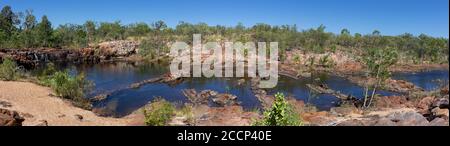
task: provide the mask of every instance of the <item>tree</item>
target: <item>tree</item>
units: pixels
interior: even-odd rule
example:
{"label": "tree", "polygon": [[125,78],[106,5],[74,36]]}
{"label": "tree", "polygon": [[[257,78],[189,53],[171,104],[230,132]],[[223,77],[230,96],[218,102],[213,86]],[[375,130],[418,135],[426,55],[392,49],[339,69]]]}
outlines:
{"label": "tree", "polygon": [[338,37],[338,43],[339,45],[348,47],[352,45],[351,43],[352,39],[350,32],[348,29],[342,29],[341,33]]}
{"label": "tree", "polygon": [[86,30],[83,25],[70,24],[66,24],[64,25],[60,25],[55,31],[55,38],[57,38],[55,42],[58,46],[66,48],[72,48],[74,49],[87,47],[88,43],[87,35]]}
{"label": "tree", "polygon": [[131,37],[129,36],[134,37],[142,37],[148,34],[151,30],[149,26],[145,23],[134,23],[136,24],[132,24],[128,25],[125,32],[126,36]]}
{"label": "tree", "polygon": [[160,31],[161,31],[167,28],[167,26],[165,22],[161,20],[158,21],[154,23],[153,23],[152,27],[153,26],[155,30]]}
{"label": "tree", "polygon": [[0,13],[0,30],[4,31],[2,32],[9,36],[10,34],[11,36],[14,30],[15,32],[16,27],[14,26],[16,25],[20,22],[17,15],[13,12],[10,6],[7,6],[3,7]]}
{"label": "tree", "polygon": [[98,31],[98,36],[104,40],[109,41],[113,40],[117,40],[124,39],[124,29],[122,25],[121,26],[120,21],[117,21],[113,23],[102,22],[99,27],[97,33]]}
{"label": "tree", "polygon": [[30,30],[35,28],[37,24],[36,18],[33,14],[33,11],[31,10],[27,10],[26,13],[25,20],[23,24],[24,31],[25,30]]}
{"label": "tree", "polygon": [[363,108],[367,108],[371,106],[373,100],[377,89],[384,84],[385,80],[389,78],[391,74],[389,70],[389,67],[393,65],[397,62],[398,56],[398,55],[395,49],[382,49],[372,48],[374,49],[369,49],[363,59],[364,62],[367,67],[368,76],[374,78],[376,83],[374,84],[372,88],[372,92],[370,98],[368,95],[368,90],[369,88],[366,89],[366,93],[365,95]]}
{"label": "tree", "polygon": [[45,47],[52,47],[52,38],[53,30],[51,24],[51,23],[48,19],[46,15],[44,15],[41,20],[37,27],[37,36],[40,43],[40,46]]}
{"label": "tree", "polygon": [[22,35],[21,37],[23,40],[23,45],[28,48],[35,47],[38,45],[36,34],[36,30],[35,29],[37,24],[36,17],[32,14],[32,10],[27,10],[26,13],[25,20],[23,23],[23,27],[24,29],[21,34]]}
{"label": "tree", "polygon": [[87,33],[87,39],[88,43],[92,43],[95,39],[96,30],[96,26],[95,22],[88,20],[90,21],[86,21],[84,25],[86,33]]}

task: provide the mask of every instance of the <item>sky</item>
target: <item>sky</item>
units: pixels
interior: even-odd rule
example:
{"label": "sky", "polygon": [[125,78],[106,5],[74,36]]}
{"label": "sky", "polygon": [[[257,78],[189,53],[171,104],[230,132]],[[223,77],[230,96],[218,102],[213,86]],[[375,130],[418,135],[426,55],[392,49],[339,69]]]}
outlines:
{"label": "sky", "polygon": [[234,26],[240,22],[247,26],[251,26],[258,23],[264,23],[273,25],[296,24],[300,30],[318,27],[321,23],[326,26],[326,31],[338,33],[344,28],[349,29],[351,33],[358,33],[367,34],[377,30],[386,35],[399,35],[407,32],[416,35],[423,33],[436,37],[449,37],[449,0],[0,0],[0,6],[9,5],[17,12],[31,9],[38,18],[46,14],[54,26],[67,23],[82,24],[87,20],[93,20],[97,22],[110,21],[121,21],[123,25],[138,22],[151,23],[161,19],[171,27],[175,27],[180,21],[195,23],[204,22],[210,25],[217,25]]}

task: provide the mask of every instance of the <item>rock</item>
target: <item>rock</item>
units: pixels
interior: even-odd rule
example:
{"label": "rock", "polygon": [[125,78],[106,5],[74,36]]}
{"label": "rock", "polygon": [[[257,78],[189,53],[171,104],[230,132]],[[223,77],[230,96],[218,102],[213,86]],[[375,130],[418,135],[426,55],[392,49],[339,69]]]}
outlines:
{"label": "rock", "polygon": [[84,120],[83,119],[83,116],[78,114],[76,114],[74,115],[75,119],[76,119],[80,121]]}
{"label": "rock", "polygon": [[301,115],[303,121],[309,125],[318,126],[329,126],[334,124],[336,120],[335,118],[331,116],[328,112],[322,111],[320,112],[312,112],[300,114],[300,117]]}
{"label": "rock", "polygon": [[369,126],[374,125],[374,122],[369,120],[364,120],[350,119],[352,120],[348,120],[338,123],[337,126]]}
{"label": "rock", "polygon": [[391,114],[386,117],[387,118],[396,123],[397,126],[424,126],[428,125],[428,121],[425,117],[418,113],[413,111],[409,111],[407,112],[396,112]]}
{"label": "rock", "polygon": [[408,101],[406,97],[402,96],[383,96],[379,97],[376,97],[375,102],[375,106],[378,108],[398,108],[413,107],[413,106],[412,102]]}
{"label": "rock", "polygon": [[357,108],[353,106],[349,107],[334,107],[330,109],[330,113],[334,114],[332,115],[341,116],[351,115],[358,114],[362,114],[362,111],[361,111]]}
{"label": "rock", "polygon": [[430,122],[429,125],[430,126],[449,126],[449,121],[447,120],[441,119],[443,118],[436,118]]}
{"label": "rock", "polygon": [[6,109],[1,109],[0,107],[0,126],[22,126],[22,123],[25,119],[20,116],[17,112],[8,110]]}
{"label": "rock", "polygon": [[237,100],[236,102],[237,96],[230,94],[219,94],[215,96],[212,99],[213,102],[221,106],[238,105]]}
{"label": "rock", "polygon": [[187,97],[192,103],[197,104],[207,104],[208,102],[209,97],[217,95],[218,93],[214,91],[210,90],[205,90],[201,91],[198,95],[195,89],[186,89],[182,91],[185,97]]}
{"label": "rock", "polygon": [[442,109],[438,107],[435,108],[431,110],[433,111],[431,111],[433,115],[433,116],[438,117],[445,119],[448,119],[449,117],[449,110],[447,109]]}
{"label": "rock", "polygon": [[95,55],[94,50],[84,49],[78,49],[80,50],[72,49],[66,49],[44,48],[34,48],[32,49],[0,49],[0,54],[4,54],[1,56],[7,56],[11,57],[15,61],[16,61],[18,65],[27,68],[31,68],[35,67],[40,64],[44,64],[48,62],[56,62],[60,61],[75,62],[98,62],[99,58]]}
{"label": "rock", "polygon": [[45,120],[40,120],[39,119],[38,124],[34,125],[37,126],[48,126],[48,122]]}
{"label": "rock", "polygon": [[108,94],[101,94],[96,96],[95,96],[89,99],[91,103],[92,102],[99,102],[105,100],[108,96]]}
{"label": "rock", "polygon": [[449,85],[446,86],[442,88],[441,89],[441,95],[448,95],[449,93]]}
{"label": "rock", "polygon": [[430,110],[429,109],[433,103],[433,102],[435,99],[435,98],[431,96],[427,96],[429,97],[426,97],[419,101],[416,105],[416,108],[420,111],[418,112],[424,115],[427,114],[430,114]]}
{"label": "rock", "polygon": [[432,103],[432,107],[446,108],[447,110],[449,107],[449,99],[447,98],[441,98],[434,100],[434,102]]}
{"label": "rock", "polygon": [[179,117],[178,115],[177,117],[171,118],[173,119],[169,122],[168,123],[169,126],[188,126],[187,119],[187,117],[183,116]]}
{"label": "rock", "polygon": [[100,53],[104,58],[115,57],[125,57],[133,54],[137,52],[137,48],[138,48],[139,44],[138,42],[123,40],[119,40],[117,41],[113,41],[105,42],[98,44],[97,49],[98,47]]}
{"label": "rock", "polygon": [[396,110],[392,111],[392,108],[391,110],[383,111],[375,111],[371,113],[373,114],[368,114],[361,117],[353,118],[349,120],[347,120],[338,124],[340,126],[426,126],[430,125],[430,124],[426,118],[420,114],[413,110]]}
{"label": "rock", "polygon": [[207,108],[198,113],[200,114],[195,117],[199,117],[196,121],[196,126],[250,126],[254,120],[259,118],[259,114],[258,113],[250,112],[245,112],[241,106],[237,106],[215,107],[209,107],[203,106],[203,108]]}
{"label": "rock", "polygon": [[396,126],[396,123],[391,120],[392,119],[386,118],[382,118],[378,120],[377,120],[373,126]]}
{"label": "rock", "polygon": [[425,91],[419,87],[416,86],[412,83],[407,81],[401,80],[388,79],[387,81],[386,79],[386,88],[392,91],[398,92],[401,93],[418,92],[420,92]]}
{"label": "rock", "polygon": [[0,101],[0,107],[6,107],[4,108],[12,107],[12,104],[8,102],[4,101]]}

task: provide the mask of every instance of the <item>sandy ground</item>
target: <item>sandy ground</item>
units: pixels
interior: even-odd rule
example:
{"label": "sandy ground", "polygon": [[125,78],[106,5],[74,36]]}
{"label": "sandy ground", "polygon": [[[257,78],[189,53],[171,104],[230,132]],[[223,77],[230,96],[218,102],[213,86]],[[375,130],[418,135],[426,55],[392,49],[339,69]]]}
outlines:
{"label": "sandy ground", "polygon": [[[136,115],[132,115],[122,118],[110,118],[97,116],[92,112],[72,106],[69,102],[59,98],[51,96],[53,91],[49,88],[26,82],[12,82],[0,81],[0,104],[0,108],[12,110],[19,112],[25,119],[23,126],[33,126],[42,122],[42,120],[46,120],[49,126],[117,126],[136,125]],[[77,115],[84,117],[80,120]]]}

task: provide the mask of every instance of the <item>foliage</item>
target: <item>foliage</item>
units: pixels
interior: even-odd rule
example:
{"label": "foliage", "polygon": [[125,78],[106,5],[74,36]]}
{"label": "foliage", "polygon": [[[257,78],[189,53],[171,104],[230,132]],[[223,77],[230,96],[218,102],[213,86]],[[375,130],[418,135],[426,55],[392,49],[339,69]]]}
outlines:
{"label": "foliage", "polygon": [[285,52],[294,49],[300,49],[317,53],[323,53],[327,50],[335,52],[337,48],[341,49],[353,49],[348,51],[354,53],[365,52],[364,48],[378,48],[382,49],[391,48],[397,48],[399,52],[412,57],[405,57],[405,62],[426,63],[430,62],[437,63],[448,62],[448,46],[449,42],[447,38],[441,38],[433,37],[423,34],[417,36],[407,33],[396,36],[384,36],[380,31],[376,30],[369,34],[365,34],[356,33],[352,35],[348,29],[343,29],[340,34],[335,34],[325,31],[326,27],[323,24],[316,28],[308,29],[299,31],[296,25],[289,25],[273,26],[261,23],[250,27],[246,27],[240,23],[233,27],[221,26],[222,25],[211,26],[205,23],[192,24],[185,22],[180,22],[175,28],[171,28],[163,21],[157,21],[151,24],[139,23],[124,25],[119,21],[113,22],[102,22],[86,21],[85,25],[69,24],[63,24],[53,29],[51,23],[46,16],[42,17],[38,24],[37,21],[31,10],[27,10],[24,17],[19,17],[19,12],[13,12],[11,6],[4,6],[1,12],[0,19],[0,48],[25,48],[48,47],[71,48],[80,48],[85,47],[90,43],[105,41],[128,39],[144,40],[143,56],[157,56],[164,52],[167,48],[167,43],[174,41],[183,41],[188,43],[192,43],[192,34],[202,34],[203,41],[220,40],[226,41],[255,42],[279,42],[280,61],[286,59]]}
{"label": "foliage", "polygon": [[139,47],[139,54],[150,59],[154,59],[164,53],[167,53],[169,50],[168,46],[165,43],[165,41],[162,41],[157,38],[154,38],[150,39],[144,39]]}
{"label": "foliage", "polygon": [[17,77],[17,67],[16,63],[12,60],[8,58],[4,59],[3,58],[3,62],[0,65],[0,79],[2,79],[8,81],[15,80]]}
{"label": "foliage", "polygon": [[37,77],[38,79],[39,84],[46,86],[51,86],[51,83],[53,75],[57,72],[57,71],[54,64],[52,63],[48,63],[45,68],[45,69],[40,72]]}
{"label": "foliage", "polygon": [[396,50],[394,49],[379,49],[375,48],[373,49],[368,49],[367,54],[364,56],[363,61],[367,67],[369,75],[369,76],[379,78],[383,80],[388,78],[390,76],[389,67],[393,65],[397,62],[398,55]]}
{"label": "foliage", "polygon": [[145,123],[146,125],[151,126],[162,126],[166,125],[169,120],[175,115],[175,108],[172,104],[168,102],[163,99],[157,98],[149,105],[144,109]]}
{"label": "foliage", "polygon": [[[377,89],[378,88],[384,84],[385,80],[389,78],[391,74],[389,70],[389,67],[393,65],[397,62],[398,55],[396,50],[392,49],[379,49],[373,48],[375,49],[368,49],[366,54],[363,59],[363,61],[367,67],[367,72],[369,77],[375,78],[376,82],[373,86],[374,87],[366,87],[366,91],[364,101],[363,108],[367,108],[371,106],[373,100]],[[369,99],[368,92],[369,88],[372,88],[372,93]]]}
{"label": "foliage", "polygon": [[319,59],[319,65],[323,66],[321,67],[329,68],[333,66],[334,65],[334,61],[331,59],[329,54],[328,54],[324,56]]}
{"label": "foliage", "polygon": [[76,76],[69,75],[68,71],[56,71],[51,63],[38,77],[40,83],[44,85],[50,86],[52,88],[56,95],[66,99],[69,99],[74,102],[72,103],[76,106],[88,109],[91,108],[90,102],[85,98],[85,93],[92,89],[93,83],[85,78],[85,75],[82,73]]}
{"label": "foliage", "polygon": [[299,126],[303,125],[298,113],[295,112],[293,108],[285,99],[284,95],[278,92],[275,96],[275,100],[271,108],[265,110],[263,119],[260,120],[255,122],[254,125],[259,126]]}

